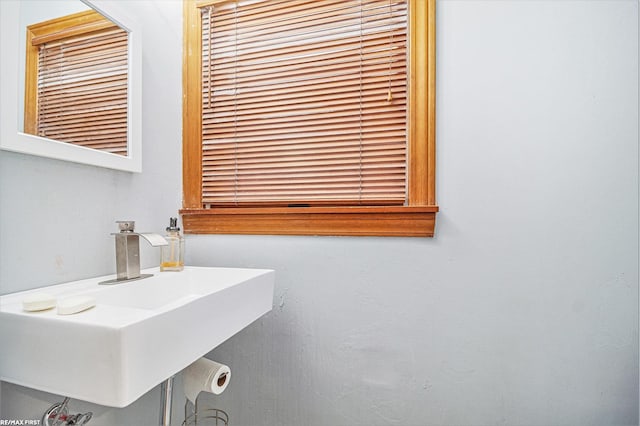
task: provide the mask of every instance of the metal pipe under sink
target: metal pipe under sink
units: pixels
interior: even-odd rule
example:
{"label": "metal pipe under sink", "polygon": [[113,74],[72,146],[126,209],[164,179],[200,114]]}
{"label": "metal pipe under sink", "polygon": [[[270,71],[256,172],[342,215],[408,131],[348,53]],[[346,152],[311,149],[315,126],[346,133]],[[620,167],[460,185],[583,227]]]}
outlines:
{"label": "metal pipe under sink", "polygon": [[162,426],[171,426],[172,399],[173,385],[173,381],[175,376],[172,376],[161,384],[161,391],[160,416],[159,425]]}

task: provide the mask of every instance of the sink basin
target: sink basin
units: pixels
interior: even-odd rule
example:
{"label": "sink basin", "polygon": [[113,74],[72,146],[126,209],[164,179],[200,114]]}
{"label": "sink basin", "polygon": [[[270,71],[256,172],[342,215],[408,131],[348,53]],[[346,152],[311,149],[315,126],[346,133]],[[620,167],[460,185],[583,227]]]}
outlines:
{"label": "sink basin", "polygon": [[[159,272],[157,268],[141,271],[155,275],[146,279],[111,285],[97,285],[110,277],[99,277],[0,296],[0,340],[3,349],[0,358],[0,380],[116,408],[127,406],[148,391],[207,353],[271,309],[273,296],[274,272],[269,270],[222,268],[186,267],[183,272]],[[23,312],[22,301],[26,295],[43,291],[60,299],[68,296],[89,295],[96,299],[96,307],[71,315],[58,315],[55,309],[38,312]]]}

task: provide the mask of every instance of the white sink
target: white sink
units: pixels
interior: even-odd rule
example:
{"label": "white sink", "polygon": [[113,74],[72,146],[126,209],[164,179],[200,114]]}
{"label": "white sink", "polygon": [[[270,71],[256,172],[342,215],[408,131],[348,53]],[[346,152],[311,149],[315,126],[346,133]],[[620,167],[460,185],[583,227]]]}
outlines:
{"label": "white sink", "polygon": [[[0,380],[116,408],[127,406],[148,391],[207,353],[271,309],[273,297],[274,271],[268,270],[221,268],[186,267],[183,272],[159,272],[157,268],[144,271],[155,275],[146,279],[111,285],[97,285],[110,277],[99,277],[0,296]],[[58,315],[55,309],[38,312],[26,312],[21,308],[24,297],[35,292],[46,292],[60,298],[91,294],[98,303],[91,309],[73,315]]]}

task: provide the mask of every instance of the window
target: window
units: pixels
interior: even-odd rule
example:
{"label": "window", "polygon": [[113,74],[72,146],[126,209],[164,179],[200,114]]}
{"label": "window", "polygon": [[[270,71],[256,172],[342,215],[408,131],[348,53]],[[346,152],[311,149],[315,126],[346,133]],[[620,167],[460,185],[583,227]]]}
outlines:
{"label": "window", "polygon": [[24,132],[120,155],[127,156],[128,33],[96,12],[91,10],[31,25],[27,29],[27,49],[26,62]]}
{"label": "window", "polygon": [[334,0],[318,1],[286,0],[204,1],[184,0],[185,24],[183,158],[184,203],[182,211],[185,233],[433,236],[437,206],[435,202],[435,50],[435,0]]}

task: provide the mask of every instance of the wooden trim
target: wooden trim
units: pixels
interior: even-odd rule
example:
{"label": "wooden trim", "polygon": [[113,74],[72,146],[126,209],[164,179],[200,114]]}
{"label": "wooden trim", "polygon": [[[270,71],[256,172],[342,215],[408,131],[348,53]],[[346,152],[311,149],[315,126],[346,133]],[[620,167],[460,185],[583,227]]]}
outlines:
{"label": "wooden trim", "polygon": [[233,208],[181,210],[184,232],[190,234],[248,234],[271,235],[329,235],[352,236],[397,236],[432,237],[434,233],[437,206],[429,207],[352,207],[330,208],[320,207],[298,208]]}
{"label": "wooden trim", "polygon": [[195,0],[186,0],[183,2],[184,8],[183,88],[183,207],[192,209],[202,207],[202,136],[200,131],[202,124],[202,82],[201,69],[202,65],[201,50],[201,18]]}
{"label": "wooden trim", "polygon": [[25,76],[24,110],[23,123],[23,129],[24,133],[35,135],[37,134],[38,107],[37,98],[37,84],[39,67],[38,64],[38,47],[32,44],[32,40],[34,36],[33,32],[27,27],[26,34]]}
{"label": "wooden trim", "polygon": [[49,34],[45,34],[38,36],[32,38],[31,43],[35,46],[60,40],[67,38],[92,33],[117,26],[115,24],[103,18],[103,20],[92,22],[83,23],[69,28],[64,28],[57,32]]}
{"label": "wooden trim", "polygon": [[436,0],[428,0],[427,11],[427,116],[427,159],[427,186],[428,188],[427,205],[436,205],[436,188],[435,184],[436,180],[436,30],[435,22],[436,18]]}
{"label": "wooden trim", "polygon": [[409,98],[409,136],[408,205],[388,207],[242,207],[202,209],[202,142],[201,138],[202,102],[200,19],[198,7],[207,0],[184,0],[183,115],[183,175],[184,199],[181,213],[185,232],[191,234],[225,234],[399,236],[430,237],[434,235],[436,213],[438,209],[435,199],[435,0],[408,0],[410,10],[409,23],[409,80],[411,87]]}
{"label": "wooden trim", "polygon": [[433,39],[435,35],[435,0],[409,0],[409,7],[410,12],[409,21],[409,79],[411,87],[409,98],[409,168],[408,172],[409,186],[409,205],[414,206],[435,205],[435,96],[433,92],[435,88],[435,43]]}
{"label": "wooden trim", "polygon": [[117,25],[94,10],[89,10],[72,14],[30,25],[26,28],[34,35],[30,42],[34,45],[60,40],[74,36],[86,34],[110,28],[117,27]]}

